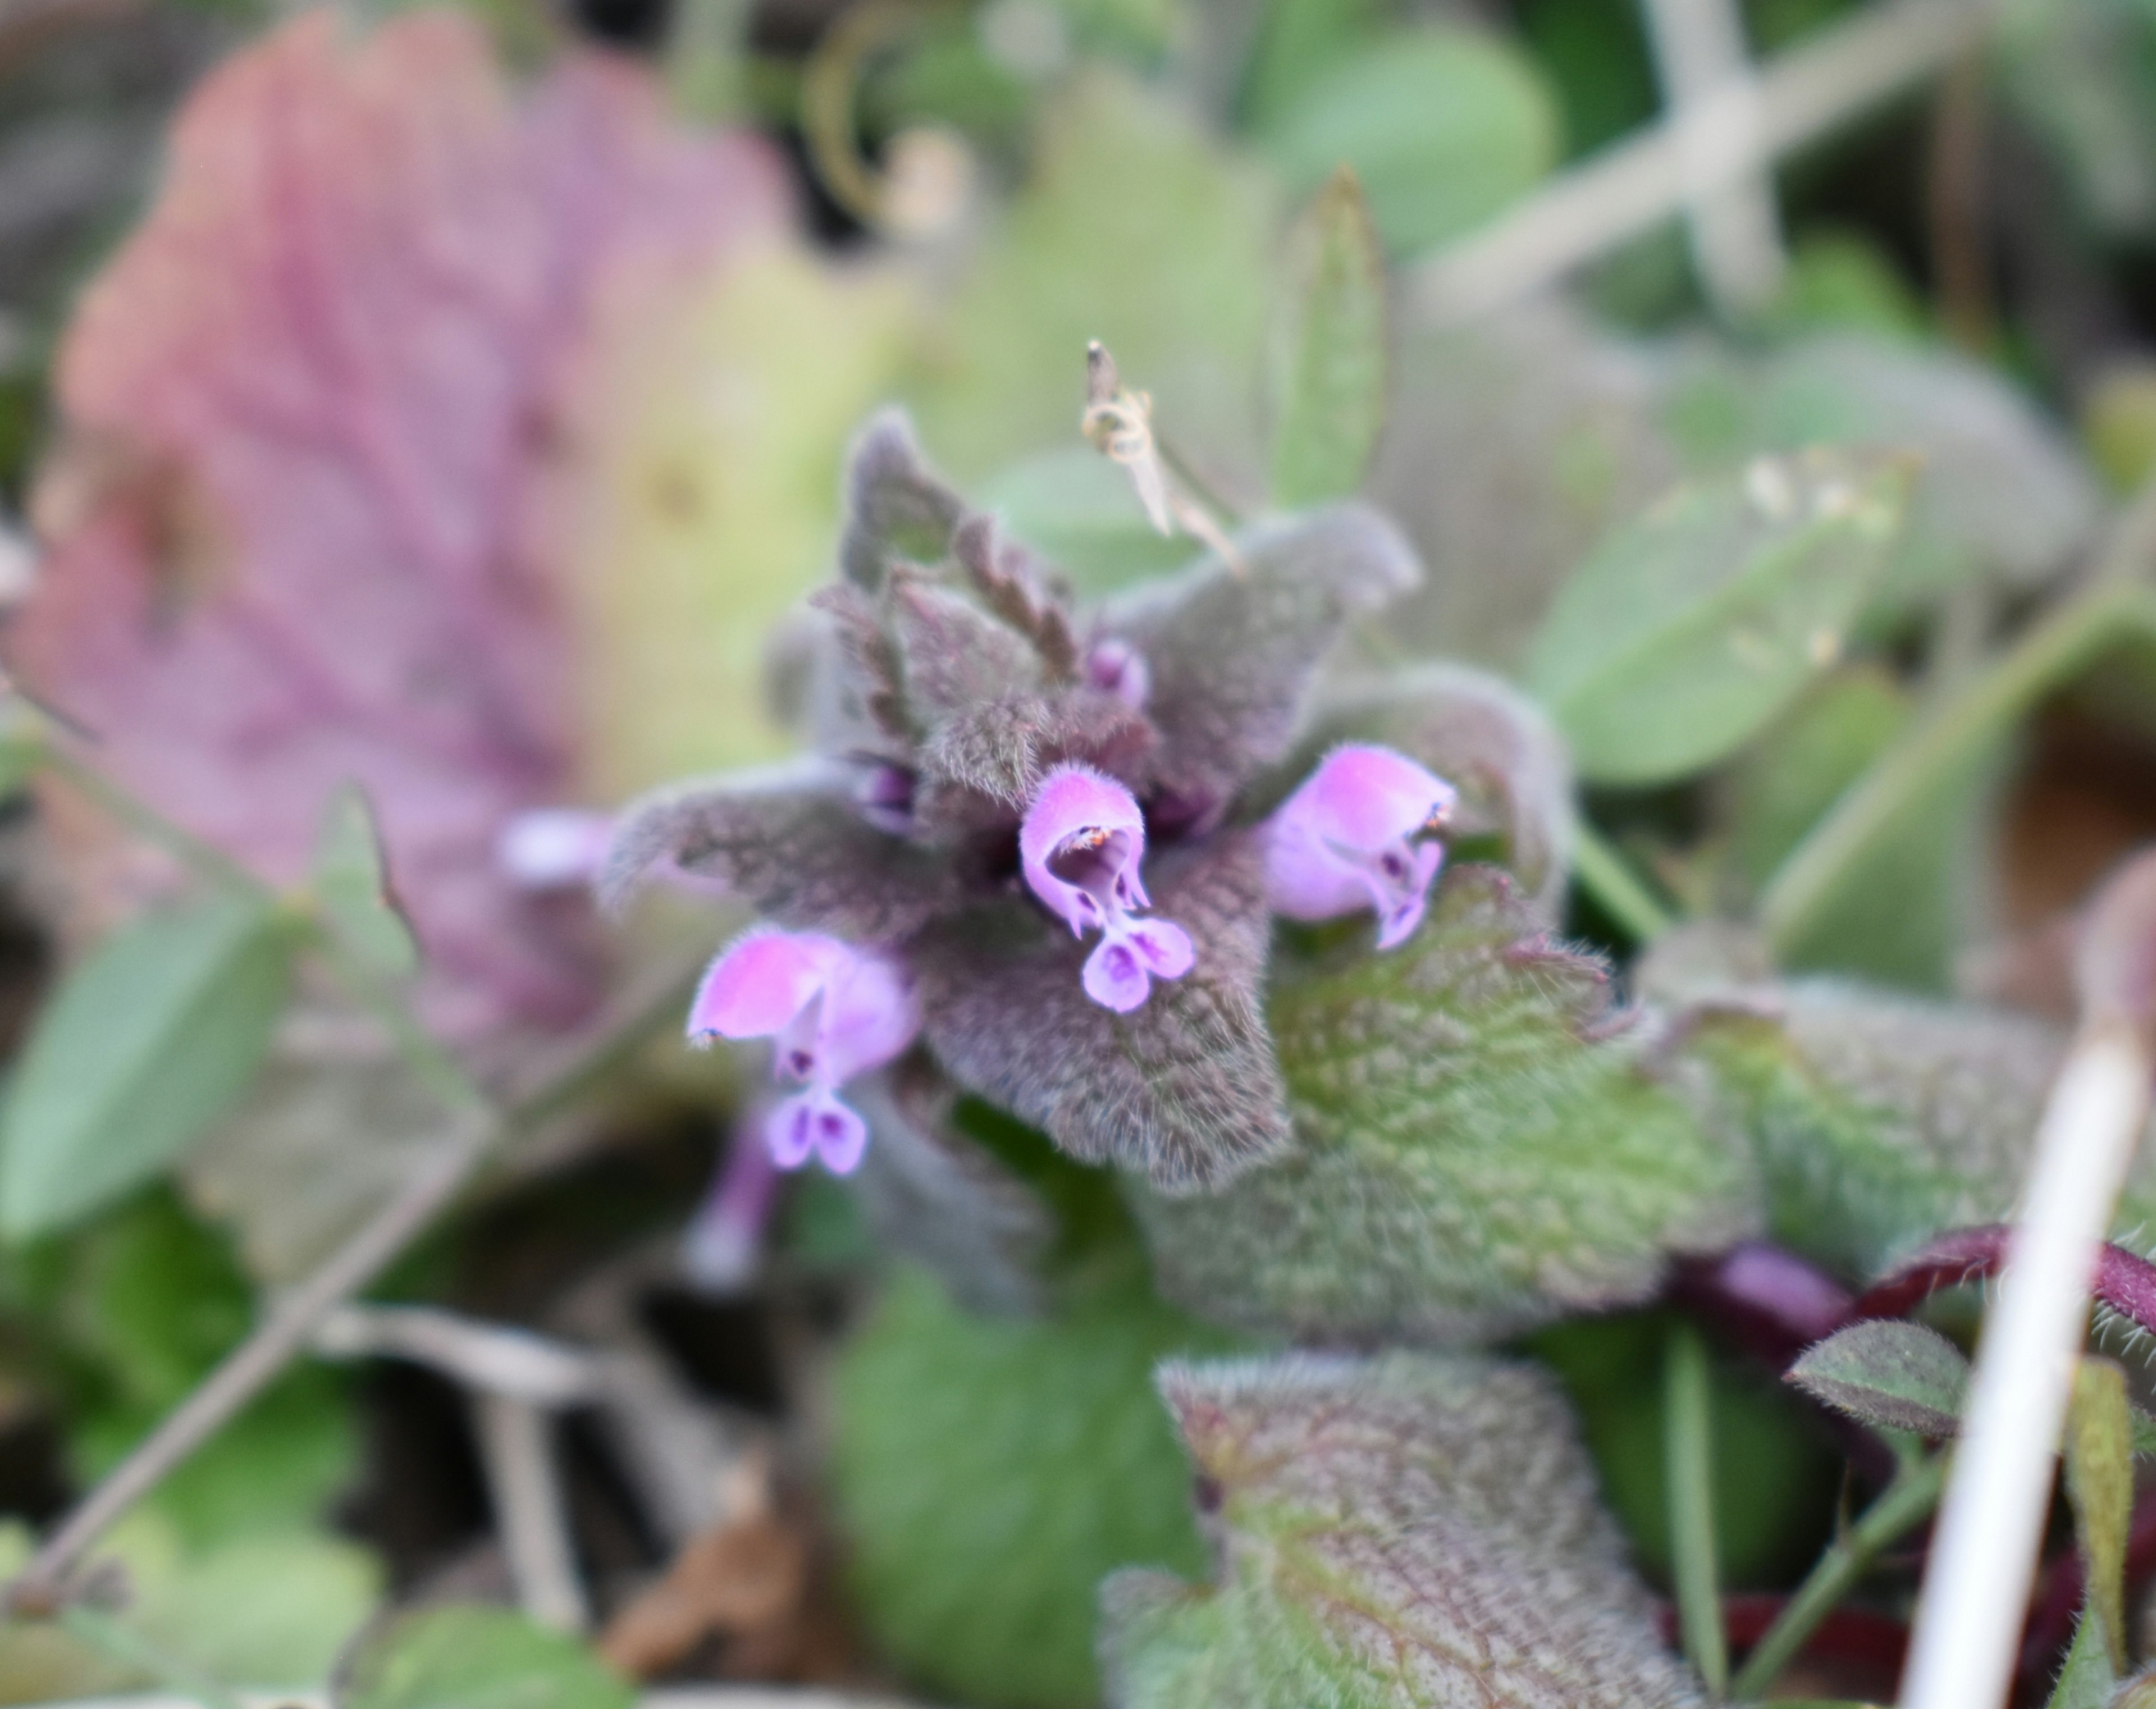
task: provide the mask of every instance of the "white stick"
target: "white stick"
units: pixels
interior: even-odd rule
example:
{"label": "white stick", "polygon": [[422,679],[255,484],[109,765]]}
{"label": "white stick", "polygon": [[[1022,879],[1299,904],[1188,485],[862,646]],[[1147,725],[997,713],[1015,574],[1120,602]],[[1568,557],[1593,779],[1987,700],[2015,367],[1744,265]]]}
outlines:
{"label": "white stick", "polygon": [[[1706,102],[1738,126],[1729,136],[1710,138],[1680,126],[1691,249],[1702,283],[1716,305],[1727,316],[1740,318],[1769,305],[1780,290],[1786,266],[1774,187],[1758,141],[1759,105],[1741,14],[1735,0],[1647,0],[1645,10],[1666,108],[1674,117]],[[1732,151],[1763,163],[1760,167],[1717,186],[1722,157]],[[1717,101],[1723,90],[1734,86],[1734,99]]]}
{"label": "white stick", "polygon": [[553,1455],[550,1417],[536,1406],[500,1393],[480,1393],[472,1397],[480,1455],[494,1506],[497,1530],[522,1610],[536,1622],[562,1630],[581,1633],[589,1625],[589,1609],[577,1570],[562,1488]]}
{"label": "white stick", "polygon": [[1989,23],[1991,0],[1892,0],[1815,41],[1776,57],[1751,84],[1730,85],[1687,107],[1681,117],[1645,131],[1567,170],[1489,225],[1410,271],[1406,299],[1411,312],[1439,324],[1456,322],[1502,307],[1640,235],[1681,210],[1687,197],[1720,188],[1841,125],[1952,62]]}
{"label": "white stick", "polygon": [[1999,1295],[1979,1340],[1964,1431],[1933,1539],[1901,1694],[1902,1709],[1998,1709],[2007,1701],[2076,1364],[2085,1339],[2089,1294],[2099,1249],[2148,1114],[2153,1065],[2132,1027],[2116,1020],[2083,1030],[2053,1087],[2039,1129],[2024,1211],[2014,1232]]}

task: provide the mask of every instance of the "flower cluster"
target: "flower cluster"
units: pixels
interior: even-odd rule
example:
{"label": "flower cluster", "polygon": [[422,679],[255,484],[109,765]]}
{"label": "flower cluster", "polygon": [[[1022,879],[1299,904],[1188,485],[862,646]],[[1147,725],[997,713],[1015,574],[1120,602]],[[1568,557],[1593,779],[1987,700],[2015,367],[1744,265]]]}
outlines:
{"label": "flower cluster", "polygon": [[[814,601],[822,624],[801,705],[816,753],[793,768],[664,791],[630,806],[616,827],[599,886],[615,902],[650,874],[690,877],[750,903],[765,922],[711,965],[689,1019],[692,1038],[768,1039],[784,1096],[762,1120],[762,1142],[777,1166],[852,1171],[863,1162],[870,1128],[845,1087],[898,1061],[1012,1111],[1077,1157],[1140,1169],[1169,1194],[1215,1188],[1287,1148],[1284,1085],[1265,1022],[1265,973],[1274,914],[1311,921],[1372,911],[1382,948],[1404,943],[1421,918],[1458,801],[1453,787],[1399,746],[1322,738],[1307,706],[1319,666],[1349,618],[1413,586],[1419,572],[1395,530],[1365,510],[1342,506],[1260,528],[1180,576],[1081,612],[1050,570],[968,507],[926,467],[902,419],[883,418],[855,449],[839,579]],[[1281,803],[1258,819],[1249,800]]]}

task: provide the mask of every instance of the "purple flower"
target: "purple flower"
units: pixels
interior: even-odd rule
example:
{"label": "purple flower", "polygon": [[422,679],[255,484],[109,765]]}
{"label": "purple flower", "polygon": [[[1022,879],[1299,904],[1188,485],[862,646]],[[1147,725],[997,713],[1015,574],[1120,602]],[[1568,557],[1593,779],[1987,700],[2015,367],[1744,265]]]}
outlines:
{"label": "purple flower", "polygon": [[1178,978],[1193,967],[1195,953],[1188,934],[1170,921],[1136,917],[1136,911],[1149,906],[1139,871],[1145,844],[1144,819],[1132,793],[1118,782],[1082,766],[1065,765],[1050,772],[1043,782],[1020,827],[1020,854],[1027,885],[1079,935],[1096,928],[1104,935],[1082,969],[1083,988],[1092,1000],[1117,1013],[1129,1013],[1146,1003],[1152,978]]}
{"label": "purple flower", "polygon": [[1433,834],[1444,828],[1457,801],[1454,788],[1404,755],[1379,746],[1351,743],[1335,749],[1276,811],[1270,823],[1267,850],[1268,889],[1273,909],[1291,918],[1316,921],[1371,908],[1379,918],[1378,949],[1394,947],[1415,931],[1444,858],[1444,848]]}
{"label": "purple flower", "polygon": [[846,1081],[894,1060],[907,1048],[920,1029],[920,1016],[909,980],[891,960],[823,935],[759,930],[742,937],[712,963],[695,993],[687,1026],[691,1043],[706,1044],[715,1039],[773,1038],[775,1078],[804,1089],[779,1103],[766,1121],[764,1133],[771,1157],[782,1169],[798,1168],[814,1155],[834,1173],[846,1174],[857,1167],[867,1143],[867,1126],[836,1094]]}
{"label": "purple flower", "polygon": [[683,1249],[683,1265],[692,1284],[708,1295],[725,1295],[741,1291],[757,1269],[777,1180],[774,1159],[768,1144],[737,1138],[691,1222]]}

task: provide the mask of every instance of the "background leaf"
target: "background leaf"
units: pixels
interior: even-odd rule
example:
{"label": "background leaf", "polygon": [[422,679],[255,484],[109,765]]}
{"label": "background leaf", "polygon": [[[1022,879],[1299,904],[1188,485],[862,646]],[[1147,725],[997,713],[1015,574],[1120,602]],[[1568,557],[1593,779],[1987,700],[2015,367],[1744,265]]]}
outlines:
{"label": "background leaf", "polygon": [[1094,1596],[1101,1575],[1122,1564],[1153,1563],[1194,1573],[1204,1558],[1185,1507],[1186,1469],[1150,1388],[1153,1363],[1169,1352],[1217,1350],[1221,1339],[1152,1298],[1137,1254],[1126,1244],[1070,1281],[1052,1313],[1035,1322],[963,1311],[922,1271],[902,1270],[846,1351],[837,1373],[834,1476],[842,1527],[850,1543],[853,1583],[870,1629],[891,1657],[931,1691],[1025,1709],[1084,1709],[1099,1699],[1094,1653]]}
{"label": "background leaf", "polygon": [[2127,1654],[2125,1577],[2134,1491],[2133,1421],[2123,1367],[2107,1359],[2085,1357],[2076,1367],[2065,1432],[2064,1455],[2066,1485],[2087,1579],[2085,1624],[2095,1619],[2114,1674],[2124,1669]]}
{"label": "background leaf", "polygon": [[286,928],[265,899],[218,893],[141,920],[102,942],[70,976],[38,1017],[0,1116],[0,1227],[16,1239],[77,1220],[152,1177],[240,1099],[262,1064],[288,991],[290,945]]}
{"label": "background leaf", "polygon": [[1166,1368],[1160,1384],[1199,1470],[1198,1500],[1219,1538],[1215,1583],[1191,1587],[1154,1571],[1120,1574],[1104,1588],[1105,1645],[1122,1709],[1296,1709],[1319,1702],[1384,1709],[1466,1701],[1517,1709],[1682,1709],[1702,1701],[1697,1683],[1660,1643],[1645,1590],[1631,1577],[1620,1533],[1602,1511],[1563,1402],[1541,1373],[1491,1360],[1395,1356],[1368,1362],[1313,1357]]}
{"label": "background leaf", "polygon": [[1387,247],[1405,257],[1465,233],[1498,212],[1557,164],[1560,126],[1553,100],[1532,63],[1495,34],[1459,25],[1434,24],[1385,33],[1339,58],[1262,131],[1259,140],[1293,187],[1307,194],[1343,162],[1355,171]]}
{"label": "background leaf", "polygon": [[628,1684],[603,1667],[589,1650],[573,1638],[536,1626],[519,1614],[491,1607],[439,1606],[398,1619],[367,1637],[342,1665],[334,1699],[337,1709],[628,1709],[634,1696]]}
{"label": "background leaf", "polygon": [[1296,296],[1278,356],[1271,486],[1275,502],[1291,509],[1351,495],[1359,489],[1382,431],[1386,401],[1388,350],[1385,269],[1368,208],[1352,171],[1343,167],[1333,174],[1290,234],[1288,276]]}
{"label": "background leaf", "polygon": [[311,878],[312,890],[331,926],[347,949],[377,976],[390,979],[408,978],[420,965],[419,948],[392,891],[379,829],[366,793],[357,785],[346,785],[333,794],[324,813]]}
{"label": "background leaf", "polygon": [[1592,782],[1645,784],[1697,771],[1743,745],[1840,654],[1851,624],[1871,597],[1908,492],[1912,470],[1900,459],[1821,451],[1755,460],[1742,476],[1681,487],[1603,542],[1559,593],[1540,630],[1527,666],[1527,682],[1569,740],[1582,774]]}

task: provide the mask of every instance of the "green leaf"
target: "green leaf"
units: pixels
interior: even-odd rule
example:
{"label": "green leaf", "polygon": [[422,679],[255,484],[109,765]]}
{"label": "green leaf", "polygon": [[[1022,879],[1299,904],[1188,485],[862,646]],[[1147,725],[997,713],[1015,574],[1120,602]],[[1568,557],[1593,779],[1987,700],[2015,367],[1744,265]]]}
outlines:
{"label": "green leaf", "polygon": [[1737,1156],[1703,1131],[1672,1091],[1648,1076],[1625,1043],[1593,1036],[1609,1002],[1604,969],[1550,942],[1538,918],[1502,874],[1466,866],[1446,876],[1424,926],[1410,942],[1383,956],[1369,953],[1364,921],[1328,952],[1280,961],[1270,1011],[1296,1132],[1290,1155],[1214,1194],[1173,1202],[1144,1193],[1136,1196],[1163,1291],[1200,1312],[1243,1326],[1325,1341],[1485,1339],[1508,1334],[1568,1314],[1639,1301],[1656,1291],[1670,1253],[1715,1250],[1750,1230],[1755,1215],[1747,1172]]}
{"label": "green leaf", "polygon": [[2125,1567],[2134,1490],[2133,1427],[2124,1370],[2111,1360],[2084,1357],[2076,1368],[2064,1440],[2066,1481],[2084,1567],[2088,1612],[2098,1616],[2112,1673],[2123,1671],[2126,1664]]}
{"label": "green leaf", "polygon": [[1553,95],[1532,60],[1492,33],[1456,25],[1433,23],[1384,32],[1342,57],[1261,131],[1260,140],[1295,190],[1312,192],[1343,162],[1355,171],[1389,250],[1405,257],[1464,234],[1492,217],[1550,171],[1559,157],[1559,122]]}
{"label": "green leaf", "polygon": [[1343,166],[1336,171],[1290,235],[1290,275],[1296,283],[1296,301],[1279,352],[1271,493],[1277,504],[1293,509],[1351,495],[1358,490],[1374,453],[1385,414],[1388,349],[1384,262],[1368,206],[1352,170]]}
{"label": "green leaf", "polygon": [[1103,1573],[1137,1562],[1197,1571],[1204,1556],[1185,1509],[1186,1469],[1149,1387],[1154,1363],[1171,1352],[1217,1350],[1222,1340],[1154,1300],[1128,1247],[1096,1259],[1053,1314],[1034,1322],[962,1311],[926,1273],[903,1270],[844,1352],[835,1377],[834,1485],[860,1608],[879,1645],[928,1691],[1024,1709],[1081,1709],[1099,1700],[1094,1652],[1094,1591]]}
{"label": "green leaf", "polygon": [[2116,1676],[2111,1660],[2112,1644],[2106,1631],[2103,1616],[2095,1603],[2086,1603],[2051,1695],[2046,1701],[2046,1709],[2107,1709],[2112,1703]]}
{"label": "green leaf", "polygon": [[311,878],[314,893],[331,928],[347,949],[377,976],[393,980],[407,978],[418,972],[421,961],[418,942],[392,890],[384,846],[372,808],[363,789],[348,783],[333,794],[322,819]]}
{"label": "green leaf", "polygon": [[1936,1331],[1899,1320],[1856,1323],[1810,1347],[1789,1369],[1784,1378],[1825,1403],[1873,1426],[1941,1439],[1957,1434],[1969,1381],[1969,1363],[1960,1350]]}
{"label": "green leaf", "polygon": [[519,1615],[499,1609],[450,1605],[405,1615],[370,1635],[343,1663],[333,1698],[336,1709],[627,1709],[634,1699],[631,1688],[575,1639],[537,1626]]}
{"label": "green leaf", "polygon": [[1303,1709],[1316,1704],[1381,1709],[1474,1702],[1504,1709],[1686,1709],[1704,1701],[1697,1682],[1661,1644],[1649,1596],[1632,1575],[1622,1537],[1598,1504],[1593,1476],[1555,1386],[1532,1368],[1481,1359],[1399,1356],[1369,1362],[1309,1357],[1164,1369],[1160,1385],[1197,1466],[1199,1500],[1223,1537],[1214,1583],[1194,1586],[1155,1570],[1119,1573],[1103,1586],[1104,1636],[1114,1701],[1124,1709]]}
{"label": "green leaf", "polygon": [[1645,785],[1690,774],[1742,747],[1839,656],[1850,627],[1866,603],[1901,520],[1911,480],[1910,465],[1898,458],[1814,450],[1790,458],[1759,458],[1741,475],[1682,486],[1604,541],[1559,593],[1531,653],[1527,680],[1570,741],[1583,775],[1594,782]]}
{"label": "green leaf", "polygon": [[[1765,1197],[1769,1237],[1854,1280],[1872,1276],[1944,1229],[2005,1219],[2015,1204],[2046,1095],[2064,1053],[2064,1035],[2044,1023],[2002,1011],[1921,999],[1839,981],[1804,981],[1753,991],[1735,1008],[1708,1004],[1686,1022],[1683,1054],[1706,1073],[1674,1076],[1694,1096],[1708,1127],[1751,1149]],[[2143,1152],[2122,1200],[2113,1229],[2128,1234],[2156,1211],[2156,1152]],[[1779,1013],[1760,1013],[1763,998]]]}
{"label": "green leaf", "polygon": [[238,1101],[265,1056],[289,985],[290,938],[267,898],[222,893],[143,918],[105,940],[74,971],[38,1016],[0,1118],[0,1229],[17,1239],[73,1223],[154,1176]]}

